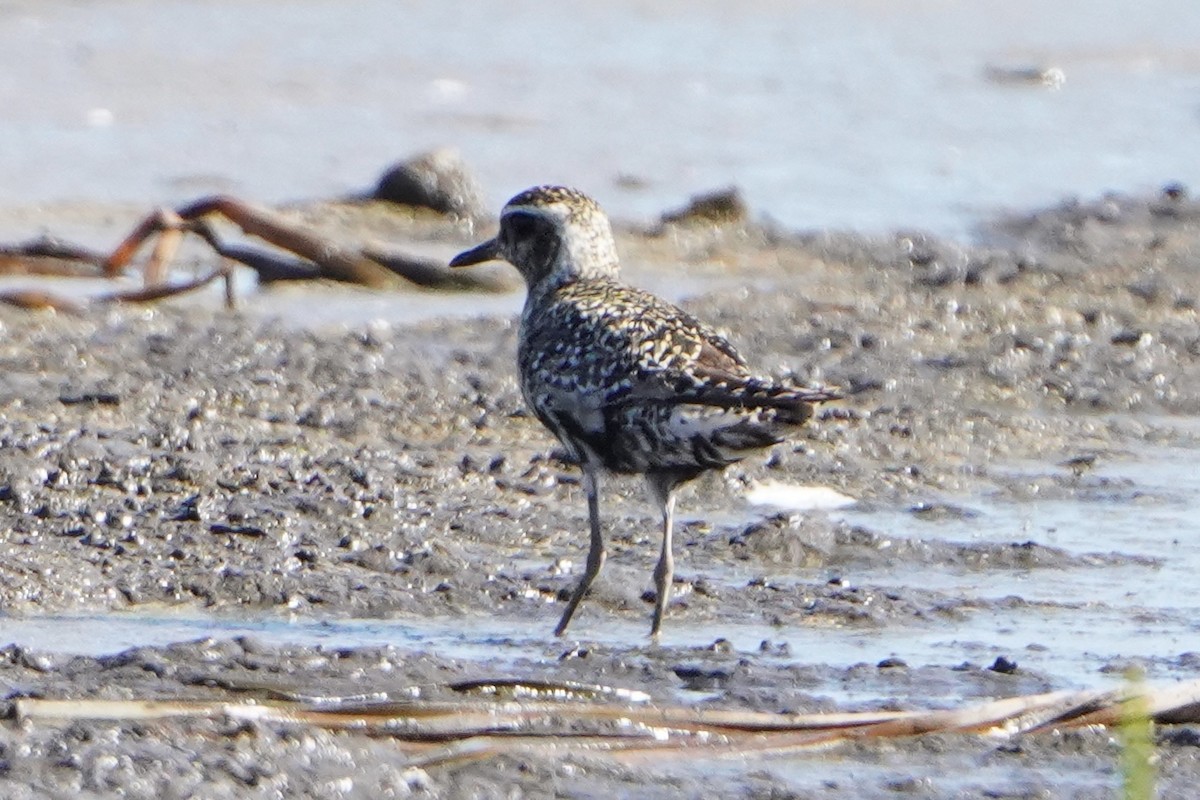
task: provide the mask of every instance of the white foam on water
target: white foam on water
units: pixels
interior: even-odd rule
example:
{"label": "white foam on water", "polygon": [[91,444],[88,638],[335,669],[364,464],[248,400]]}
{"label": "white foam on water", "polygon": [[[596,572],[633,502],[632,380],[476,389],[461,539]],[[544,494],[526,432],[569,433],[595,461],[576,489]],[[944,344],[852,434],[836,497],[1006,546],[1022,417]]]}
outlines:
{"label": "white foam on water", "polygon": [[764,481],[753,484],[744,494],[746,501],[754,506],[764,506],[782,510],[797,511],[828,510],[847,508],[857,503],[855,498],[845,495],[829,487],[819,486],[805,486],[776,481]]}

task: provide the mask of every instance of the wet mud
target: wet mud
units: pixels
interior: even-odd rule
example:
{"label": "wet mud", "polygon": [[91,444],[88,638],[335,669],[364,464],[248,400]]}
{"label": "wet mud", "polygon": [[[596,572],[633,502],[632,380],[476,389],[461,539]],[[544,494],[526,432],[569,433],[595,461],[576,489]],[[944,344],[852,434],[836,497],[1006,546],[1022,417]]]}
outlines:
{"label": "wet mud", "polygon": [[[146,307],[93,307],[76,316],[0,308],[0,640],[7,620],[178,612],[242,619],[372,619],[488,629],[496,660],[412,644],[332,648],[222,637],[86,657],[21,643],[0,651],[0,692],[6,697],[222,697],[245,675],[336,692],[386,691],[496,675],[600,683],[644,690],[656,701],[769,711],[911,708],[1071,688],[1054,670],[1023,666],[1027,653],[968,648],[919,662],[887,646],[846,663],[809,644],[857,633],[970,629],[972,619],[1037,610],[1090,624],[1089,609],[1117,603],[1125,587],[1113,582],[1112,597],[1060,595],[1045,588],[1070,575],[1155,577],[1167,558],[1103,540],[1078,548],[1016,526],[987,541],[974,535],[988,511],[1053,500],[1086,508],[1155,507],[1163,497],[1105,467],[1136,462],[1147,447],[1200,447],[1199,273],[1200,205],[1175,186],[1156,196],[1077,202],[988,222],[975,246],[903,231],[887,237],[787,232],[753,222],[684,222],[619,234],[628,280],[677,298],[693,313],[727,330],[749,360],[767,372],[841,385],[848,394],[794,440],[681,493],[675,590],[661,647],[644,640],[658,534],[639,483],[613,477],[601,486],[610,561],[563,642],[549,635],[586,551],[586,516],[577,471],[524,407],[514,378],[516,324],[512,314],[305,326],[304,305],[368,295],[324,285],[283,316],[227,311],[203,296]],[[702,775],[687,761],[644,770],[587,758],[510,757],[430,769],[405,766],[384,737],[193,719],[181,722],[0,726],[0,795],[16,798],[86,793],[129,797],[690,796],[951,797],[1112,797],[1117,790],[1120,749],[1109,732],[1091,731],[1002,742],[953,735],[841,748],[779,760],[711,765]],[[385,239],[447,256],[473,238],[465,224],[333,205],[290,210],[355,239]],[[763,508],[747,502],[748,489],[765,482],[829,487],[858,501],[855,514]],[[1160,732],[1160,796],[1183,798],[1200,777],[1195,736],[1185,727]],[[1171,639],[1145,665],[1158,677],[1195,676],[1187,642]],[[265,289],[253,302],[268,308],[277,289]],[[730,631],[763,631],[751,645]],[[115,224],[95,208],[97,230]]]}

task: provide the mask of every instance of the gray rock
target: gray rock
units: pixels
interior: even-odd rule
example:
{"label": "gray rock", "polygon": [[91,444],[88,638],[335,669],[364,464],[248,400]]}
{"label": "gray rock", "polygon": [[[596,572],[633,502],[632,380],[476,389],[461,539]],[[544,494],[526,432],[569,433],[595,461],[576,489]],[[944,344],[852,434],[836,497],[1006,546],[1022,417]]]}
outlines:
{"label": "gray rock", "polygon": [[427,208],[440,213],[466,218],[483,217],[483,195],[480,185],[458,152],[449,148],[439,148],[415,156],[389,167],[381,177],[372,194],[374,199],[410,206]]}

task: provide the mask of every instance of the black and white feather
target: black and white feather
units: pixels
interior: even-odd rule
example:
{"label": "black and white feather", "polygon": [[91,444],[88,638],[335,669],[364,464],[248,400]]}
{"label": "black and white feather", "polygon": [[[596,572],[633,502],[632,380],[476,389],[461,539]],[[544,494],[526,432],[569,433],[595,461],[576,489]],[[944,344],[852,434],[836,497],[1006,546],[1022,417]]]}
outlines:
{"label": "black and white feather", "polygon": [[671,521],[675,488],[707,470],[721,469],[782,440],[788,430],[809,420],[814,404],[838,397],[832,390],[788,385],[755,375],[727,339],[671,303],[619,282],[619,263],[609,221],[594,200],[570,188],[542,186],[518,194],[502,209],[499,236],[454,258],[451,266],[463,266],[501,257],[516,266],[529,286],[519,334],[518,363],[521,390],[532,411],[560,440],[583,467],[592,521],[592,546],[587,569],[556,631],[562,633],[604,559],[595,494],[600,471],[644,475],[663,508],[664,548],[655,572],[658,595],[651,634],[659,631],[671,580]]}

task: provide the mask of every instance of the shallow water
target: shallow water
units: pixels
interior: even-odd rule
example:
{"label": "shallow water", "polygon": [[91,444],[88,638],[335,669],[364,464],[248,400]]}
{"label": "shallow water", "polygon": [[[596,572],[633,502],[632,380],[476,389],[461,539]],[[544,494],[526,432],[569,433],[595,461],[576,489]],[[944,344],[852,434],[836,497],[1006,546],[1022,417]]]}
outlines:
{"label": "shallow water", "polygon": [[[1074,556],[1115,554],[1131,558],[1124,563],[1061,569],[1011,570],[947,569],[930,564],[921,571],[920,585],[933,590],[996,601],[1016,595],[1030,604],[1015,608],[981,609],[949,630],[920,632],[911,642],[890,643],[901,657],[913,651],[943,664],[960,657],[980,662],[1001,654],[1074,685],[1095,685],[1106,666],[1112,678],[1120,678],[1122,665],[1137,660],[1150,675],[1168,676],[1181,669],[1178,656],[1200,650],[1200,596],[1189,590],[1200,567],[1200,541],[1193,535],[1200,506],[1200,475],[1194,468],[1198,454],[1194,446],[1144,448],[1127,460],[1100,461],[1091,475],[1123,487],[1120,496],[1020,502],[968,497],[963,504],[978,514],[965,521],[926,521],[906,510],[836,512],[847,520],[899,537],[1006,543],[1032,542],[1059,548]],[[912,574],[883,571],[880,575],[868,571],[853,577],[859,582],[883,586],[912,586]]]}
{"label": "shallow water", "polygon": [[[1200,122],[1194,107],[1200,80],[1200,17],[1192,0],[1151,0],[1132,9],[1117,0],[1001,3],[761,2],[516,4],[492,1],[472,4],[250,0],[73,3],[60,0],[9,0],[0,10],[0,203],[20,207],[68,199],[160,205],[220,190],[267,202],[335,195],[369,186],[390,162],[430,146],[456,145],[479,172],[492,207],[526,185],[553,180],[585,186],[620,217],[646,219],[698,192],[734,183],[744,189],[753,208],[793,227],[883,230],[902,225],[955,235],[967,232],[982,212],[1052,203],[1064,195],[1152,189],[1170,180],[1200,183],[1194,145]],[[1058,69],[1065,80],[1057,87],[994,76],[1011,69]]]}
{"label": "shallow water", "polygon": [[[966,521],[929,522],[903,509],[863,510],[843,509],[826,512],[895,538],[1006,543],[1033,541],[1078,555],[1116,553],[1130,558],[1127,563],[1034,569],[966,569],[929,564],[921,568],[921,587],[977,601],[962,620],[892,623],[880,628],[781,627],[740,621],[707,622],[692,627],[677,618],[664,628],[662,644],[669,648],[702,648],[723,637],[736,651],[767,660],[846,667],[898,656],[912,666],[973,664],[984,668],[1001,655],[1051,679],[1057,687],[1093,688],[1122,681],[1124,667],[1135,662],[1154,680],[1191,676],[1200,637],[1200,596],[1187,590],[1200,567],[1200,541],[1186,534],[1200,509],[1200,475],[1190,468],[1198,452],[1192,447],[1155,447],[1136,454],[1136,458],[1098,466],[1097,472],[1131,487],[1138,503],[1094,499],[1017,503],[980,497],[954,499],[978,514]],[[553,664],[569,644],[550,635],[553,612],[528,620],[505,619],[502,626],[487,618],[315,619],[279,616],[215,616],[168,610],[0,619],[0,644],[14,643],[46,652],[97,655],[206,637],[251,636],[270,644],[295,644],[334,648],[391,645],[486,665],[498,675],[517,661]],[[587,620],[585,640],[598,645],[625,648],[644,641],[644,623],[597,615]],[[906,568],[880,567],[842,576],[852,584],[879,588],[912,586],[913,576]],[[878,689],[832,682],[818,692],[845,702],[870,700]],[[741,586],[747,578],[736,564],[706,572],[706,579]],[[763,641],[787,646],[786,653],[759,651]],[[954,702],[931,687],[928,702]],[[1002,603],[1015,596],[1025,603]],[[797,576],[772,576],[784,582]]]}

